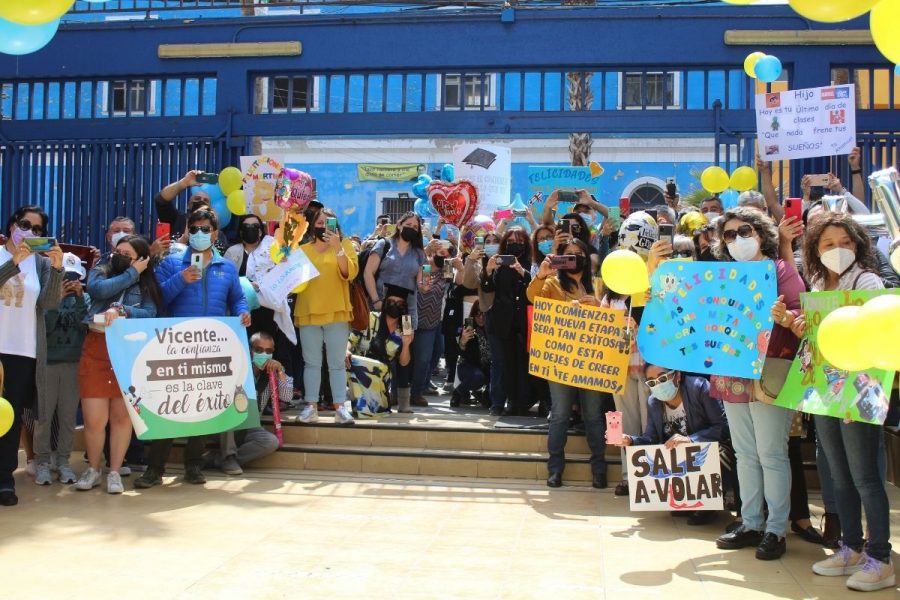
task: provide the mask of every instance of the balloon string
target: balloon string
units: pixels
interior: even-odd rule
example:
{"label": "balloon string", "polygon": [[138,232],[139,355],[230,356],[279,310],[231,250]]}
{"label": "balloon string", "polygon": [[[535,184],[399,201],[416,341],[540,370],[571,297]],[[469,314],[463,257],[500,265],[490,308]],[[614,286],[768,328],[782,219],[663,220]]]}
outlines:
{"label": "balloon string", "polygon": [[632,334],[630,326],[632,322],[632,305],[629,301],[628,312],[626,324],[626,335],[631,336]]}

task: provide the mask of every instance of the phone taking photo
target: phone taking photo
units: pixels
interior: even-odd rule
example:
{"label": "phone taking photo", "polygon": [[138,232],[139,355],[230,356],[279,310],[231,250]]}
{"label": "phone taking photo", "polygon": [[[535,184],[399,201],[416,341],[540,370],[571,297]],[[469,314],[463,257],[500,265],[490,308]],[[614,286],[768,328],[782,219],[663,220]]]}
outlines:
{"label": "phone taking photo", "polygon": [[553,269],[562,270],[575,269],[577,262],[575,255],[556,255],[550,257],[550,265]]}
{"label": "phone taking photo", "polygon": [[328,217],[326,220],[326,228],[329,232],[333,234],[337,232],[337,219],[333,217]]}
{"label": "phone taking photo", "polygon": [[26,244],[32,252],[36,253],[49,251],[52,247],[56,245],[56,238],[52,237],[32,237],[30,238],[25,238],[24,240]]}
{"label": "phone taking photo", "polygon": [[191,265],[195,267],[199,270],[201,277],[202,277],[204,266],[204,255],[201,253],[194,253],[191,257]]}
{"label": "phone taking photo", "polygon": [[561,219],[558,223],[557,227],[559,231],[571,236],[571,221],[567,219]]}
{"label": "phone taking photo", "polygon": [[497,266],[502,266],[511,267],[515,264],[517,260],[514,255],[496,255],[496,262]]}
{"label": "phone taking photo", "polygon": [[204,172],[197,175],[196,178],[197,182],[201,184],[217,184],[219,180],[219,175],[215,173],[210,173]]}
{"label": "phone taking photo", "polygon": [[409,315],[404,315],[401,317],[402,329],[402,335],[411,335],[413,332],[411,316]]}
{"label": "phone taking photo", "polygon": [[674,225],[670,224],[660,224],[658,228],[659,230],[659,240],[662,241],[664,240],[669,242],[670,246],[673,246],[674,242]]}
{"label": "phone taking photo", "polygon": [[675,177],[671,177],[666,179],[666,195],[671,198],[675,198],[677,194],[677,187]]}
{"label": "phone taking photo", "polygon": [[558,201],[561,203],[576,203],[578,199],[578,195],[575,191],[567,190],[559,190],[557,193]]}
{"label": "phone taking photo", "polygon": [[823,187],[827,186],[829,178],[828,174],[809,174],[809,180],[810,186],[817,187]]}
{"label": "phone taking photo", "polygon": [[802,218],[802,198],[786,198],[784,201],[784,218],[794,217],[799,222]]}
{"label": "phone taking photo", "polygon": [[468,317],[464,319],[464,328],[469,329],[474,329],[475,326],[473,317]]}
{"label": "phone taking photo", "polygon": [[165,238],[169,238],[171,234],[171,227],[169,223],[157,222],[155,229],[155,239]]}

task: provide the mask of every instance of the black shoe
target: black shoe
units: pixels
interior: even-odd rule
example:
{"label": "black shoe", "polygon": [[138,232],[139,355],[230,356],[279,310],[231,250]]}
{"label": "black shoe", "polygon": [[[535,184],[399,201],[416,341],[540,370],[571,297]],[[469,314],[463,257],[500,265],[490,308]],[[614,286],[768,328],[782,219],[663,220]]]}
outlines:
{"label": "black shoe", "polygon": [[791,524],[791,530],[807,542],[819,545],[824,545],[824,539],[821,533],[811,525],[806,528],[802,528],[793,521]]}
{"label": "black shoe", "polygon": [[733,533],[740,529],[743,525],[743,522],[738,520],[733,520],[725,529],[725,533],[728,534]]}
{"label": "black shoe", "polygon": [[606,489],[608,486],[607,477],[605,473],[601,474],[593,475],[592,482],[592,487],[596,489]]}
{"label": "black shoe", "polygon": [[185,468],[184,479],[187,482],[193,484],[205,484],[207,480],[198,466],[189,466]]}
{"label": "black shoe", "polygon": [[784,537],[779,538],[775,533],[767,532],[763,537],[756,551],[756,558],[760,560],[775,560],[781,557],[786,551],[786,541]]}
{"label": "black shoe", "polygon": [[716,541],[716,546],[720,549],[739,549],[754,546],[759,546],[763,538],[762,532],[746,529],[742,527],[731,533],[722,534]]}
{"label": "black shoe", "polygon": [[0,491],[0,506],[14,506],[18,504],[18,499],[14,491],[10,490]]}
{"label": "black shoe", "polygon": [[137,489],[147,489],[162,483],[161,474],[155,467],[148,467],[142,475],[134,481],[134,487]]}
{"label": "black shoe", "polygon": [[624,481],[616,485],[614,492],[614,495],[619,496],[628,496],[629,492],[628,483]]}
{"label": "black shoe", "polygon": [[491,407],[489,410],[489,415],[498,417],[503,415],[503,408],[501,407]]}
{"label": "black shoe", "polygon": [[708,524],[714,521],[717,516],[717,511],[711,510],[706,511],[695,511],[687,518],[687,525],[692,526],[700,526]]}
{"label": "black shoe", "polygon": [[553,488],[558,488],[562,486],[562,474],[558,472],[556,473],[550,473],[547,479],[547,486]]}
{"label": "black shoe", "polygon": [[460,390],[453,390],[450,400],[450,407],[459,407],[463,400],[463,396]]}

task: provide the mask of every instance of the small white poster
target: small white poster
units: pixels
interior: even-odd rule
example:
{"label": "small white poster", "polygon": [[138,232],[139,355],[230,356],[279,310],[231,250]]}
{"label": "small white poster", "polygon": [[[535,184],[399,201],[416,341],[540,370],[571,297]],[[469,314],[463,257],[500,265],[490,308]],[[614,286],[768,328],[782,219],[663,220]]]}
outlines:
{"label": "small white poster", "polygon": [[756,95],[755,103],[759,153],[764,161],[796,159],[849,154],[856,145],[855,104],[854,84],[802,89]]}
{"label": "small white poster", "polygon": [[629,486],[630,506],[631,511],[678,511],[723,510],[723,488],[719,455],[719,445],[715,442],[681,444],[669,450],[664,445],[626,446],[626,467]]}
{"label": "small white poster", "polygon": [[456,181],[466,180],[472,183],[477,190],[478,200],[477,214],[490,215],[500,207],[511,203],[511,150],[507,147],[483,144],[463,144],[453,147],[453,159]]}
{"label": "small white poster", "polygon": [[257,284],[261,287],[260,294],[270,298],[285,299],[298,286],[320,275],[302,249],[296,249],[291,252],[288,257],[266,273]]}
{"label": "small white poster", "polygon": [[282,157],[260,155],[262,156],[240,156],[240,162],[243,179],[243,189],[248,214],[256,214],[263,222],[280,220],[283,210],[277,206],[274,201],[275,190],[278,177],[285,166]]}

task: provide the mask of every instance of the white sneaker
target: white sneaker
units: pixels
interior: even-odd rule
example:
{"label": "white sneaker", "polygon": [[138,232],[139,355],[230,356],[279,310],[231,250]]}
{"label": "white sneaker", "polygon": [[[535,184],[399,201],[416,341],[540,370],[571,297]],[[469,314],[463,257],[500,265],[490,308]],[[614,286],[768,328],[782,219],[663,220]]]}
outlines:
{"label": "white sneaker", "polygon": [[127,477],[131,475],[132,473],[132,469],[127,465],[122,465],[122,467],[118,470],[118,474],[122,477]]}
{"label": "white sneaker", "polygon": [[100,484],[101,476],[101,472],[90,467],[84,471],[75,485],[76,489],[82,491],[88,491]]}
{"label": "white sneaker", "polygon": [[337,424],[347,425],[356,423],[355,422],[350,411],[344,405],[340,405],[335,412],[334,422]]}
{"label": "white sneaker", "polygon": [[51,473],[49,464],[43,463],[37,466],[36,470],[35,479],[35,483],[38,485],[51,485],[53,477]]}
{"label": "white sneaker", "polygon": [[851,576],[846,583],[847,587],[859,591],[874,591],[886,588],[891,588],[895,586],[895,577],[894,568],[892,563],[885,563],[869,556],[863,551],[861,562],[863,567]]}
{"label": "white sneaker", "polygon": [[309,424],[317,423],[319,419],[317,408],[313,402],[305,405],[301,412],[297,418],[298,422]]}
{"label": "white sneaker", "polygon": [[855,573],[863,568],[863,554],[855,552],[847,546],[840,544],[838,549],[834,554],[823,560],[815,563],[812,567],[813,572],[819,575],[826,576],[847,576]]}
{"label": "white sneaker", "polygon": [[64,484],[70,484],[75,483],[77,479],[69,464],[62,464],[58,465],[59,481]]}
{"label": "white sneaker", "polygon": [[33,459],[26,460],[25,472],[28,476],[35,477],[36,475],[36,465]]}
{"label": "white sneaker", "polygon": [[110,494],[120,494],[124,492],[124,487],[122,483],[120,474],[119,472],[111,471],[107,477],[107,492]]}

